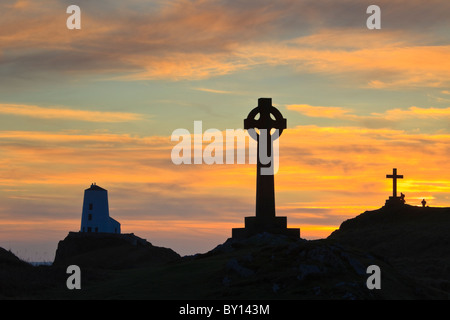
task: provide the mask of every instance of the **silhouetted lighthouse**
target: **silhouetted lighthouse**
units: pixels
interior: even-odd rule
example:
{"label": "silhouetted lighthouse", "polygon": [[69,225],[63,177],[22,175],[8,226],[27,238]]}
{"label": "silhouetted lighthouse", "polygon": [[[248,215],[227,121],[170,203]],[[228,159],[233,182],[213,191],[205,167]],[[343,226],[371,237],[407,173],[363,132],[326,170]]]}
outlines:
{"label": "silhouetted lighthouse", "polygon": [[90,188],[86,189],[84,195],[81,225],[81,232],[120,233],[120,223],[109,216],[108,195],[106,190],[93,183]]}

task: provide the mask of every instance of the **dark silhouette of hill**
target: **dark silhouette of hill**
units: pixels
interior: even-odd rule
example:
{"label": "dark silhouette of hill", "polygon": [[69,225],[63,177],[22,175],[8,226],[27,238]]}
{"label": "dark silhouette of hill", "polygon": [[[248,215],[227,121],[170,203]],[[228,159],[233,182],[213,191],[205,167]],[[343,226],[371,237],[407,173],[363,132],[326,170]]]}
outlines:
{"label": "dark silhouette of hill", "polygon": [[20,259],[11,252],[0,247],[0,299],[13,299],[30,297],[31,298],[39,298],[42,292],[53,289],[59,283],[64,283],[65,276],[66,275],[56,269],[49,270],[49,268],[42,266],[34,266]]}
{"label": "dark silhouette of hill", "polygon": [[30,267],[30,264],[20,259],[11,252],[0,247],[0,265],[2,268],[14,267],[19,268]]}
{"label": "dark silhouette of hill", "polygon": [[[402,275],[387,263],[371,255],[359,250],[347,248],[328,240],[319,240],[311,241],[289,238],[283,235],[274,235],[263,233],[244,239],[230,239],[207,253],[184,257],[171,262],[141,266],[118,270],[103,270],[102,276],[83,282],[82,290],[69,290],[62,288],[47,291],[42,297],[50,298],[55,297],[62,299],[158,299],[181,300],[204,299],[391,299],[415,299],[433,296],[433,292],[417,284],[411,279]],[[379,265],[383,271],[383,290],[369,290],[366,286],[366,267],[373,264]]]}
{"label": "dark silhouette of hill", "polygon": [[11,252],[4,249],[0,247],[0,298],[14,297],[20,290],[20,285],[21,281],[20,279],[22,274],[29,274],[32,269],[31,265],[21,260]]}
{"label": "dark silhouette of hill", "polygon": [[331,234],[328,239],[347,246],[369,253],[386,262],[399,272],[406,276],[414,279],[423,286],[435,289],[443,295],[448,297],[450,290],[450,208],[417,207],[408,205],[401,205],[397,206],[385,206],[377,210],[366,212],[341,224],[340,228]]}
{"label": "dark silhouette of hill", "polygon": [[65,266],[73,264],[81,267],[94,268],[120,269],[137,267],[135,266],[146,264],[167,262],[179,259],[181,256],[171,249],[154,246],[149,242],[132,234],[92,233],[70,232],[66,238],[59,242],[54,261],[54,266]]}
{"label": "dark silhouette of hill", "polygon": [[150,243],[132,234],[92,234],[88,235],[70,232],[66,238],[58,243],[58,247],[53,265],[34,266],[23,261],[7,250],[0,248],[0,299],[60,299],[62,294],[67,294],[66,282],[68,275],[66,271],[68,266],[74,264],[80,266],[82,273],[82,281],[83,285],[90,283],[110,283],[114,278],[109,274],[118,270],[131,270],[138,267],[144,268],[181,259],[179,255],[171,249],[154,246]]}
{"label": "dark silhouette of hill", "polygon": [[[448,228],[450,224],[450,208],[420,208],[407,205],[399,205],[366,212],[345,222],[326,239],[308,241],[285,236],[261,233],[245,239],[230,239],[208,252],[191,256],[180,257],[171,249],[154,247],[147,241],[133,235],[96,236],[90,237],[72,232],[59,243],[54,265],[34,267],[21,261],[5,250],[0,250],[0,278],[2,285],[0,298],[62,299],[161,299],[182,300],[205,299],[405,299],[447,299],[450,292],[450,252]],[[64,284],[67,278],[66,269],[69,264],[78,264],[82,271],[82,290],[68,290]],[[366,272],[369,265],[378,265],[381,270],[381,290],[369,290],[365,284],[369,276]]]}

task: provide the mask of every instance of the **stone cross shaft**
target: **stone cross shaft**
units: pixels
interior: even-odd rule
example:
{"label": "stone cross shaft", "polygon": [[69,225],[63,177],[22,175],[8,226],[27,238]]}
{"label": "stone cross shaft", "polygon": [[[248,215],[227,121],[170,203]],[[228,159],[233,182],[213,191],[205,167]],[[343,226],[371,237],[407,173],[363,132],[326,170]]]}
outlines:
{"label": "stone cross shaft", "polygon": [[[258,101],[258,106],[252,110],[244,121],[244,128],[248,130],[250,136],[257,141],[257,183],[256,206],[256,215],[257,219],[268,220],[275,218],[275,201],[273,165],[273,141],[278,138],[287,126],[287,122],[278,109],[272,106],[272,98],[260,98]],[[268,163],[261,158],[261,153],[271,159]],[[272,174],[263,173],[262,168],[271,170]],[[272,128],[278,130],[271,135]],[[265,142],[265,147],[261,144]],[[259,113],[259,119],[256,118]],[[255,130],[258,129],[259,133]]]}
{"label": "stone cross shaft", "polygon": [[[287,217],[280,217],[275,215],[275,203],[274,180],[274,162],[276,162],[277,150],[273,148],[273,143],[281,134],[287,126],[287,122],[278,109],[272,106],[272,99],[268,98],[260,98],[258,101],[258,106],[251,110],[244,122],[245,129],[247,129],[250,136],[257,141],[257,175],[256,198],[256,216],[245,217],[245,228],[232,228],[232,239],[245,239],[263,233],[282,235],[295,239],[300,237],[300,228],[287,228]],[[270,132],[275,128],[275,132]]]}

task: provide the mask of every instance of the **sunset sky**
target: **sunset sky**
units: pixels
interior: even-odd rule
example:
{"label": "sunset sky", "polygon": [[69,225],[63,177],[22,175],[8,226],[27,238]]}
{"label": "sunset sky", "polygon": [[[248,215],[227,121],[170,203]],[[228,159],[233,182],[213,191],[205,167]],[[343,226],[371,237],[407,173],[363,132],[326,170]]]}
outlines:
{"label": "sunset sky", "polygon": [[[193,133],[195,121],[202,121],[203,130],[214,128],[222,131],[243,128],[243,120],[261,97],[269,97],[287,120],[288,128],[280,137],[280,166],[275,178],[277,216],[288,216],[288,226],[301,228],[301,238],[314,239],[326,237],[345,220],[366,211],[380,208],[392,192],[392,181],[384,177],[395,167],[405,178],[399,181],[398,191],[405,193],[407,204],[418,205],[424,197],[430,206],[450,206],[450,0],[388,0],[374,1],[349,0],[329,1],[297,0],[166,0],[95,0],[2,0],[0,9],[0,246],[30,261],[53,261],[57,243],[71,231],[79,231],[84,190],[94,182],[109,191],[110,215],[121,223],[123,233],[134,233],[155,245],[169,247],[183,255],[208,251],[231,236],[231,228],[244,227],[244,217],[255,215],[256,169],[254,164],[200,165],[173,165],[171,132],[182,127]],[[67,7],[74,4],[81,8],[81,30],[66,29]],[[381,30],[368,30],[366,8],[372,4],[381,7]]]}

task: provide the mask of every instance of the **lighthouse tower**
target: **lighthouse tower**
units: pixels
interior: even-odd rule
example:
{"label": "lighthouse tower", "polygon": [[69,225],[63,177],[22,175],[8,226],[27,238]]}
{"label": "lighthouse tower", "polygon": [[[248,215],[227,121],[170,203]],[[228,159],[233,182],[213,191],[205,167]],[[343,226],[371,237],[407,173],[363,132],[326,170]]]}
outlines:
{"label": "lighthouse tower", "polygon": [[95,233],[116,233],[120,234],[120,223],[109,216],[108,195],[106,190],[93,183],[90,188],[86,189],[84,193],[84,197],[80,232]]}

